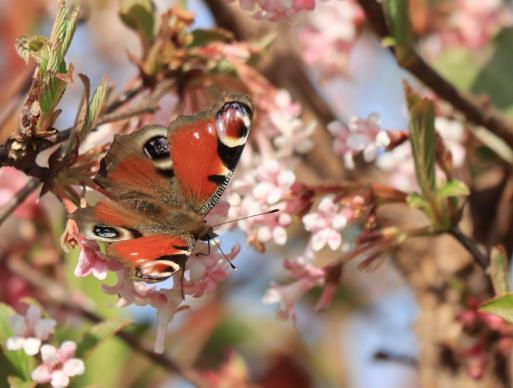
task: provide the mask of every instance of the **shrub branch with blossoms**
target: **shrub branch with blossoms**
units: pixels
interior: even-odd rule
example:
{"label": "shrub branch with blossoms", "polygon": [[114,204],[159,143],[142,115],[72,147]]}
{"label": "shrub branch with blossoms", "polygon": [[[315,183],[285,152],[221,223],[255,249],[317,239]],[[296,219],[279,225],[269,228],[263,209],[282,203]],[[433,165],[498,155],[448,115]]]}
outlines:
{"label": "shrub branch with blossoms", "polygon": [[[440,386],[449,373],[442,356],[454,361],[450,372],[464,383],[468,377],[506,385],[496,366],[505,364],[512,350],[513,299],[508,278],[508,260],[513,246],[507,237],[511,229],[511,165],[513,158],[513,125],[500,112],[465,95],[429,65],[421,55],[434,61],[453,46],[464,46],[471,54],[486,46],[512,22],[509,9],[500,1],[477,2],[452,0],[449,8],[422,0],[344,0],[318,4],[314,1],[239,1],[241,12],[221,2],[207,1],[222,28],[194,29],[194,15],[183,8],[160,9],[149,0],[123,0],[117,11],[125,28],[138,38],[139,50],[129,50],[128,58],[136,73],[120,93],[105,77],[95,89],[86,75],[76,73],[66,57],[81,16],[79,8],[59,1],[51,36],[23,35],[16,40],[16,53],[37,70],[27,78],[28,92],[19,99],[21,110],[12,112],[14,128],[0,147],[0,223],[8,219],[12,233],[1,244],[0,280],[6,279],[6,291],[0,290],[1,305],[2,351],[7,361],[6,377],[12,386],[41,383],[61,388],[86,377],[89,352],[114,336],[155,363],[201,387],[249,385],[255,371],[230,349],[223,366],[203,372],[169,357],[177,340],[174,322],[186,321],[185,330],[202,338],[205,349],[210,315],[201,315],[203,303],[218,314],[223,295],[230,294],[231,261],[244,268],[248,246],[261,253],[280,254],[284,280],[272,280],[260,297],[264,304],[277,305],[277,316],[298,323],[302,318],[296,306],[314,299],[314,310],[334,309],[348,263],[357,262],[360,269],[372,269],[391,257],[415,289],[421,306],[444,322],[444,331],[426,330],[425,314],[420,317],[420,339],[435,349],[436,360],[423,356],[419,363],[421,371],[437,366],[443,372],[422,377],[425,386]],[[219,238],[206,244],[199,241],[183,269],[163,286],[132,281],[120,264],[105,254],[104,246],[81,236],[73,218],[58,226],[51,216],[58,213],[64,218],[106,193],[93,181],[114,135],[132,133],[148,123],[168,124],[174,116],[197,112],[226,90],[250,94],[256,109],[252,131],[239,166],[223,197],[204,220],[221,234],[231,228],[243,232],[247,245],[240,241],[222,253]],[[383,128],[379,112],[340,120],[318,93],[323,84],[341,77],[350,78],[349,65],[353,49],[371,28],[404,69],[425,83],[426,89],[403,82],[408,125],[403,128]],[[84,296],[73,283],[92,280],[102,296],[114,301],[115,307],[150,306],[156,319],[153,352],[125,327],[129,324],[101,317],[94,309],[98,301]],[[270,52],[269,39],[253,40],[247,36],[256,36],[242,20],[247,10],[260,26],[271,20],[271,28],[294,18],[298,22],[288,28],[296,42],[280,54],[293,62],[301,83],[271,76],[272,70],[261,71]],[[448,272],[435,279],[437,254],[426,246],[422,263],[411,258],[419,239],[434,246],[450,235],[467,254]],[[71,110],[65,92],[79,78],[83,92],[71,128],[59,128],[60,109]],[[491,206],[486,191],[492,191],[497,224],[484,220],[482,207]],[[71,280],[65,277],[67,252],[79,251]],[[95,324],[79,334],[72,311]],[[487,173],[498,178],[493,187],[482,188]],[[423,306],[437,292],[437,303]],[[64,229],[58,245],[55,230]],[[57,319],[49,319],[40,304]],[[321,161],[311,162],[314,155],[322,155]],[[438,15],[435,23],[429,23],[430,15]],[[338,168],[343,174],[327,176]],[[413,222],[403,223],[397,213]],[[2,126],[10,121],[0,116]]]}

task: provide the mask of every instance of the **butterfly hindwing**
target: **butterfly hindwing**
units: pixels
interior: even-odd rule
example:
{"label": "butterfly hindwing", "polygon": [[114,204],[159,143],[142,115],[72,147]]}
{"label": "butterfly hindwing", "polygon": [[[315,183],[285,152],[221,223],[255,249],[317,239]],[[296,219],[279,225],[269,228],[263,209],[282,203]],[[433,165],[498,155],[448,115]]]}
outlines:
{"label": "butterfly hindwing", "polygon": [[[149,282],[154,282],[164,280],[183,267],[192,250],[194,243],[193,235],[181,234],[167,224],[122,205],[109,201],[100,201],[93,207],[79,209],[73,214],[82,235],[86,238],[104,242],[108,244],[106,251],[107,255],[121,263],[124,267],[128,269],[132,278]],[[165,214],[159,215],[167,219]]]}
{"label": "butterfly hindwing", "polygon": [[130,134],[116,136],[107,154],[101,162],[100,169],[94,180],[115,198],[124,198],[132,196],[136,193],[140,193],[163,202],[174,207],[181,205],[182,199],[177,189],[169,148],[168,138],[168,128],[156,125],[150,125]]}

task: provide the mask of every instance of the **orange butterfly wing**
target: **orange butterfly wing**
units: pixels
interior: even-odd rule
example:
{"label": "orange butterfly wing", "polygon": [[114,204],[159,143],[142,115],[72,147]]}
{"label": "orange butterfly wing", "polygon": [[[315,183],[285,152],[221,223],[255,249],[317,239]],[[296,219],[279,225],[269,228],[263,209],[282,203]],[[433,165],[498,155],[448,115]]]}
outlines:
{"label": "orange butterfly wing", "polygon": [[206,111],[192,117],[181,116],[171,124],[169,138],[172,166],[182,196],[194,211],[204,215],[217,203],[231,177],[240,157],[247,140],[252,120],[252,106],[247,97],[239,95],[229,95]]}

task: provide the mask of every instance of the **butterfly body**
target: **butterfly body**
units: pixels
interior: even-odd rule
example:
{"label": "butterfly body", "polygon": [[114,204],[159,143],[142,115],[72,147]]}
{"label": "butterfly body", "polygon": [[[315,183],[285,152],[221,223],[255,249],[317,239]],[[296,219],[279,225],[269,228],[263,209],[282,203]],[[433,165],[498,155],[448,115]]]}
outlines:
{"label": "butterfly body", "polygon": [[225,96],[206,110],[191,116],[179,116],[168,128],[154,125],[145,127],[131,134],[116,136],[108,153],[102,161],[95,181],[108,194],[108,199],[98,202],[95,206],[77,210],[72,216],[77,222],[81,234],[88,238],[107,243],[106,255],[124,264],[133,280],[156,282],[166,279],[184,266],[197,240],[207,241],[216,236],[211,227],[205,221],[205,217],[218,201],[230,179],[246,142],[252,119],[252,104],[245,95],[230,94]]}

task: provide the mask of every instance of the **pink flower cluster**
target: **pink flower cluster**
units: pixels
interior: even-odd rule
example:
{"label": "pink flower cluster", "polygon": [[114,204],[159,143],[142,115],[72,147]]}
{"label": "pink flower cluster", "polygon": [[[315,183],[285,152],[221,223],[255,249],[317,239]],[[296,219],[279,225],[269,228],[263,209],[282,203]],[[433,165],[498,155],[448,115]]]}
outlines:
{"label": "pink flower cluster", "polygon": [[295,306],[300,299],[310,290],[315,287],[323,285],[325,273],[324,270],[318,268],[310,264],[308,260],[301,256],[290,260],[285,260],[284,265],[289,274],[296,281],[283,285],[279,285],[275,283],[268,289],[262,300],[263,304],[278,304],[278,316],[283,319],[291,319],[294,323],[296,320],[296,315]]}
{"label": "pink flower cluster", "polygon": [[[252,12],[252,16],[256,19],[263,19],[273,21],[277,21],[281,19],[287,19],[303,11],[312,11],[315,7],[315,0],[294,0],[290,1],[282,0],[239,0],[240,8],[245,11]],[[231,2],[235,0],[227,0]]]}
{"label": "pink flower cluster", "polygon": [[324,286],[324,290],[316,308],[321,310],[330,304],[337,286],[326,281],[327,272],[332,269],[317,268],[314,264],[315,255],[327,245],[332,251],[347,252],[353,244],[356,237],[362,232],[362,209],[366,206],[364,198],[359,195],[352,195],[345,198],[337,198],[331,194],[322,198],[316,208],[303,216],[304,228],[311,233],[311,237],[303,255],[284,262],[284,266],[294,281],[288,284],[282,285],[272,284],[263,298],[263,302],[267,304],[279,303],[278,316],[282,318],[296,319],[295,306],[301,297],[312,288],[318,286]]}
{"label": "pink flower cluster", "polygon": [[366,119],[356,117],[352,117],[346,125],[338,121],[331,122],[327,128],[331,134],[335,137],[334,146],[335,153],[343,157],[346,168],[354,169],[354,156],[363,152],[364,159],[368,162],[375,160],[379,151],[385,148],[390,142],[390,138],[385,130],[381,129],[381,123],[380,116],[376,113],[370,113]]}
{"label": "pink flower cluster", "polygon": [[[326,196],[320,202],[316,211],[312,211],[303,217],[303,221],[305,229],[313,234],[308,246],[313,252],[317,252],[327,246],[334,251],[341,249],[343,246],[343,231],[348,225],[354,221],[355,209],[353,206],[341,206],[335,202],[333,196]],[[355,205],[359,205],[364,200],[360,197],[356,196],[352,199]]]}
{"label": "pink flower cluster", "polygon": [[[229,276],[230,271],[228,260],[232,261],[237,256],[240,251],[240,246],[235,244],[225,258],[218,250],[211,250],[210,255],[198,254],[194,255],[187,261],[186,268],[189,274],[189,278],[185,280],[184,287],[184,292],[196,298],[202,297],[203,295],[211,293],[216,289],[218,284],[224,280]],[[199,247],[198,251],[203,251],[206,247]]]}
{"label": "pink flower cluster", "polygon": [[245,174],[244,178],[235,180],[227,199],[231,206],[229,212],[229,219],[236,219],[253,215],[272,209],[279,209],[280,211],[276,213],[241,220],[236,223],[246,234],[250,243],[263,251],[264,244],[270,242],[283,246],[287,240],[287,227],[292,223],[292,217],[287,208],[287,200],[295,180],[295,174],[281,165],[277,160],[273,159],[265,162],[251,172]]}
{"label": "pink flower cluster", "polygon": [[32,373],[31,377],[36,382],[40,384],[50,383],[51,387],[58,388],[68,387],[71,377],[84,374],[85,368],[83,361],[74,357],[76,349],[76,344],[72,341],[64,341],[58,349],[49,344],[41,344],[48,339],[54,333],[56,322],[50,318],[41,318],[41,309],[36,305],[30,305],[27,310],[25,315],[16,314],[11,317],[9,323],[14,335],[8,338],[6,346],[9,351],[19,350],[22,349],[27,355],[34,356],[40,353],[42,362]]}
{"label": "pink flower cluster", "polygon": [[53,319],[41,318],[41,309],[36,305],[30,305],[25,315],[16,314],[11,317],[9,321],[9,324],[13,332],[13,336],[9,337],[6,345],[8,350],[12,351],[22,349],[28,355],[32,356],[38,354],[43,341],[47,340],[54,332],[56,323]]}
{"label": "pink flower cluster", "polygon": [[68,387],[70,381],[70,377],[78,376],[85,372],[85,367],[82,360],[74,357],[77,345],[72,341],[64,341],[59,348],[46,344],[41,347],[41,356],[43,363],[32,372],[32,379],[40,384],[50,383],[51,387],[58,388]]}
{"label": "pink flower cluster", "polygon": [[324,76],[328,77],[337,74],[346,73],[350,53],[357,37],[358,29],[364,19],[363,11],[355,0],[345,0],[343,1],[331,1],[319,4],[316,11],[308,14],[304,23],[298,28],[297,33],[303,59],[307,65],[319,68]]}
{"label": "pink flower cluster", "polygon": [[[293,102],[289,92],[284,89],[276,90],[276,91],[269,96],[260,100],[259,107],[264,111],[265,115],[259,123],[259,127],[255,132],[255,136],[261,153],[265,156],[272,156],[276,158],[290,157],[295,153],[302,154],[307,153],[312,148],[313,144],[311,138],[315,129],[315,123],[305,124],[300,116],[301,111],[301,107],[299,103]],[[272,138],[272,143],[277,152],[269,149],[269,138]]]}
{"label": "pink flower cluster", "polygon": [[449,6],[449,11],[445,18],[439,18],[440,22],[435,24],[436,31],[426,38],[422,44],[423,50],[429,55],[433,56],[437,54],[447,47],[462,46],[466,47],[472,50],[478,50],[484,47],[495,35],[500,29],[512,25],[512,16],[511,11],[503,1],[499,0],[453,0]]}
{"label": "pink flower cluster", "polygon": [[468,308],[459,314],[456,319],[462,326],[463,330],[470,338],[465,341],[465,347],[455,350],[460,354],[467,372],[474,379],[480,379],[483,375],[487,366],[494,355],[499,354],[506,356],[510,354],[513,348],[513,326],[501,318],[495,315],[479,311],[479,300],[476,298],[471,298],[468,302]]}

